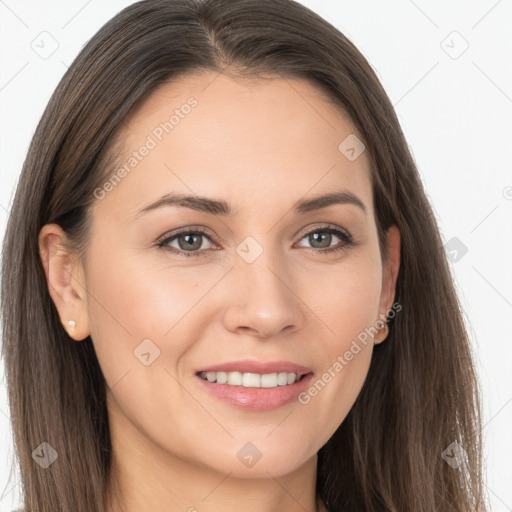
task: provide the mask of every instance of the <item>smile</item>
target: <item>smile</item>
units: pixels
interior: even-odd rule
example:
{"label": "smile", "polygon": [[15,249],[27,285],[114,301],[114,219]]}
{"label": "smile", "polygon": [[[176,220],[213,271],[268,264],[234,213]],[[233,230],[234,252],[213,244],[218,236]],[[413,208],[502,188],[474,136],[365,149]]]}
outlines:
{"label": "smile", "polygon": [[292,385],[303,377],[299,376],[295,373],[282,372],[265,374],[233,372],[216,372],[212,371],[206,372],[202,371],[200,375],[204,380],[208,380],[210,383],[225,384],[232,386],[240,386],[248,388],[275,388],[279,386],[283,386]]}

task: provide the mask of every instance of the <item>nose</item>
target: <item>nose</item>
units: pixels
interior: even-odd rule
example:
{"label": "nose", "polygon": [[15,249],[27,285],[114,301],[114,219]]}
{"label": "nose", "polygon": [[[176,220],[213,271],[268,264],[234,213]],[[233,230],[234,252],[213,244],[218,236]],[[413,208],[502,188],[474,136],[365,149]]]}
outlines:
{"label": "nose", "polygon": [[269,250],[265,250],[256,261],[248,263],[242,259],[237,260],[231,273],[229,287],[229,306],[225,309],[224,320],[225,326],[230,332],[252,334],[258,337],[267,338],[285,331],[289,334],[295,330],[300,329],[304,322],[303,302],[293,289],[293,280],[284,264],[280,264],[275,256]]}

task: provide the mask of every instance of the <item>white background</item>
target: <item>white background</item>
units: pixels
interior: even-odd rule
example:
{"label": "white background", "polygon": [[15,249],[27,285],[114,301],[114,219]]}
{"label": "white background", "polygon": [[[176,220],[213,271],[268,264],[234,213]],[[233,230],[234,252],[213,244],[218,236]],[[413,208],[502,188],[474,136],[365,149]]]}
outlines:
{"label": "white background", "polygon": [[[484,399],[487,484],[493,512],[512,512],[512,443],[510,434],[512,425],[512,337],[510,333],[512,321],[512,143],[512,0],[447,1],[437,0],[340,0],[303,0],[302,2],[332,23],[354,42],[374,67],[395,107],[437,217],[445,243],[463,243],[468,252],[451,264],[472,338]],[[3,236],[14,187],[35,127],[56,85],[81,48],[108,19],[132,2],[120,0],[101,1],[69,0],[23,1],[0,0],[1,48],[0,85],[0,232]],[[8,481],[12,444],[3,369],[0,365],[0,512],[12,511],[19,503],[17,473]],[[57,50],[45,60],[31,48],[41,41],[44,30],[59,44]],[[460,242],[449,242],[455,236]]]}

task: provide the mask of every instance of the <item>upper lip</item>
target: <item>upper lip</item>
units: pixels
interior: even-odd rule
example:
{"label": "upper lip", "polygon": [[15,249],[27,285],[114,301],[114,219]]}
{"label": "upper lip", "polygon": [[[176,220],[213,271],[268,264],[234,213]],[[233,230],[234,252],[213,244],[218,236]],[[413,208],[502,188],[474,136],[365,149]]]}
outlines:
{"label": "upper lip", "polygon": [[268,361],[242,360],[223,363],[199,369],[197,373],[206,372],[233,372],[248,373],[269,374],[283,372],[292,373],[296,373],[299,377],[312,372],[309,368],[287,361]]}

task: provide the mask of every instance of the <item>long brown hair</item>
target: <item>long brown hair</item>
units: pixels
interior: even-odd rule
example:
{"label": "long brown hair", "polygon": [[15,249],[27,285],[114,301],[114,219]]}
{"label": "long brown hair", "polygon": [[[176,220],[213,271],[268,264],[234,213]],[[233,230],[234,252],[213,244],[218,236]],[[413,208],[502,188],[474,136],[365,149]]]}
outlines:
{"label": "long brown hair", "polygon": [[[291,0],[147,0],[129,6],[104,25],[82,50],[57,87],[37,127],[20,176],[4,240],[2,274],[3,357],[5,364],[15,450],[22,480],[24,504],[27,512],[103,512],[108,479],[112,477],[112,454],[106,404],[107,387],[89,336],[81,343],[71,343],[50,297],[38,247],[38,233],[46,223],[58,223],[65,231],[78,254],[85,258],[89,229],[89,208],[95,199],[94,190],[102,185],[116,163],[114,139],[127,115],[161,84],[193,70],[235,71],[241,76],[276,75],[307,78],[327,93],[348,115],[363,139],[371,162],[374,206],[383,260],[386,229],[395,224],[401,232],[401,258],[395,299],[403,308],[390,322],[388,339],[375,347],[367,379],[351,411],[328,442],[318,452],[317,491],[331,511],[366,512],[480,512],[487,509],[483,480],[480,393],[469,339],[436,221],[390,100],[368,62],[342,33],[307,8]],[[45,470],[33,461],[32,452],[45,440],[58,453],[58,460]],[[451,456],[463,454],[458,465],[450,464],[445,449]]]}

